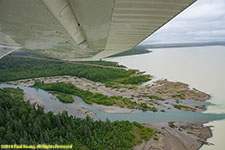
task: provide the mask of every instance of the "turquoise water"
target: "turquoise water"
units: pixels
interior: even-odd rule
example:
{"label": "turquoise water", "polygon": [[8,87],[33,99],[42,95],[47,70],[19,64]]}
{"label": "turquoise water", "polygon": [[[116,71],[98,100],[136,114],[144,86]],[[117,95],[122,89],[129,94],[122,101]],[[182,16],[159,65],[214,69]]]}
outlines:
{"label": "turquoise water", "polygon": [[[66,111],[70,114],[73,115],[77,114],[77,109],[76,105],[82,102],[82,100],[80,97],[74,96],[74,98],[75,102],[72,104],[67,104],[63,103],[56,98],[56,97],[49,93],[43,90],[39,89],[32,88],[23,86],[18,86],[12,85],[0,84],[0,88],[7,87],[15,88],[20,87],[18,88],[23,89],[27,96],[28,94],[29,96],[29,101],[32,103],[36,102],[42,106],[44,107],[46,112],[51,111],[55,113],[63,113],[61,112]],[[78,114],[80,118],[81,117],[85,117],[84,115]]]}
{"label": "turquoise water", "polygon": [[40,89],[37,89],[29,87],[10,85],[4,84],[0,84],[0,88],[7,87],[17,88],[18,87],[24,90],[24,92],[30,95],[31,95],[31,97],[30,101],[33,102],[37,102],[42,105],[43,105],[46,111],[46,112],[51,111],[55,113],[60,113],[64,111],[68,111],[68,113],[74,116],[81,117],[85,117],[85,115],[81,115],[76,111],[80,108],[75,104],[79,104],[84,107],[88,108],[93,111],[96,115],[97,116],[93,118],[95,119],[99,119],[104,120],[107,118],[112,121],[119,120],[125,120],[143,122],[158,123],[162,122],[175,121],[207,121],[223,119],[225,118],[225,114],[212,114],[208,113],[192,112],[178,111],[180,110],[169,111],[165,113],[161,112],[154,112],[148,111],[144,112],[140,110],[135,110],[135,112],[128,114],[112,114],[106,113],[100,108],[96,106],[90,105],[83,102],[81,98],[74,96],[75,102],[72,104],[66,104],[61,102],[54,96],[47,92]]}

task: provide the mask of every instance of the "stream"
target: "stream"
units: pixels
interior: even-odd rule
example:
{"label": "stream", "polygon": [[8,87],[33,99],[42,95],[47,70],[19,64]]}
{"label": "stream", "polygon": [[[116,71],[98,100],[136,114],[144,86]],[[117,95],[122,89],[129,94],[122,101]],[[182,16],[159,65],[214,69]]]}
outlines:
{"label": "stream", "polygon": [[165,112],[154,112],[148,111],[134,110],[134,112],[127,114],[112,114],[104,112],[100,107],[92,105],[86,104],[80,97],[76,96],[73,95],[74,101],[74,103],[70,104],[63,103],[58,100],[55,96],[46,91],[39,89],[28,87],[18,85],[0,84],[0,88],[17,88],[17,87],[23,90],[24,90],[25,99],[28,99],[31,103],[35,102],[44,107],[45,112],[51,111],[56,114],[59,113],[63,113],[61,112],[66,111],[71,115],[82,118],[86,117],[86,116],[85,112],[90,111],[90,110],[96,114],[97,115],[92,117],[96,120],[104,120],[108,119],[112,121],[121,120],[135,121],[139,122],[154,123],[162,123],[170,121],[177,121],[190,122],[194,121],[199,122],[206,122],[210,121],[223,119],[225,118],[225,114],[204,113],[198,112],[192,112],[176,110],[173,110]]}

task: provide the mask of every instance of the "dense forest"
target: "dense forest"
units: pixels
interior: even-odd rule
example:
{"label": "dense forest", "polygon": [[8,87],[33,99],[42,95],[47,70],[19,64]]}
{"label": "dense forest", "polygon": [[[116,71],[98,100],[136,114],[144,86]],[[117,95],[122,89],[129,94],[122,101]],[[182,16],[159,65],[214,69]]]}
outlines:
{"label": "dense forest", "polygon": [[51,91],[51,94],[55,95],[61,102],[66,103],[73,103],[74,101],[73,97],[71,95],[60,92],[55,91]]}
{"label": "dense forest", "polygon": [[61,95],[59,96],[61,97],[57,96],[62,102],[66,101],[67,102],[74,102],[68,100],[70,95],[67,94],[72,94],[81,97],[86,103],[91,104],[93,104],[94,103],[109,106],[114,105],[121,107],[125,107],[133,109],[140,109],[144,111],[150,110],[149,111],[157,112],[159,110],[155,107],[152,107],[148,106],[144,103],[139,104],[134,101],[132,101],[128,98],[125,98],[121,96],[108,96],[98,93],[91,93],[93,92],[83,90],[78,88],[71,83],[58,82],[56,83],[50,83],[46,84],[37,80],[34,85],[35,88],[43,89],[44,90],[49,91],[54,94]]}
{"label": "dense forest", "polygon": [[[0,60],[0,82],[13,81],[23,79],[41,77],[57,76],[64,75],[70,75],[85,78],[94,81],[107,83],[114,84],[112,83],[131,84],[137,84],[145,82],[150,80],[148,76],[139,74],[134,70],[117,69],[117,70],[109,68],[103,68],[83,65],[66,63],[60,62],[56,62],[40,60],[27,59],[23,58],[17,58],[6,56]],[[88,61],[84,63],[103,65],[106,66],[123,67],[114,62],[102,61]],[[20,55],[33,55],[29,53],[20,51],[20,53],[16,52],[13,54]],[[37,55],[33,56],[40,57],[42,56]]]}
{"label": "dense forest", "polygon": [[0,144],[47,144],[61,144],[65,145],[72,144],[74,149],[97,149],[102,150],[109,149],[107,150],[114,149],[132,149],[136,145],[142,143],[143,140],[148,140],[153,137],[156,141],[158,132],[150,128],[145,128],[142,124],[135,122],[132,123],[128,121],[119,121],[111,122],[108,120],[104,121],[95,121],[89,117],[82,119],[70,116],[65,112],[55,115],[51,112],[45,113],[43,108],[35,104],[28,104],[30,103],[23,100],[23,91],[20,89],[5,88],[0,90]]}
{"label": "dense forest", "polygon": [[[136,145],[141,144],[144,140],[148,140],[153,137],[156,141],[158,132],[139,123],[126,121],[116,121],[112,122],[108,120],[104,121],[99,120],[95,121],[89,117],[83,119],[70,116],[65,112],[56,115],[51,112],[45,113],[43,107],[23,101],[23,91],[20,89],[3,88],[5,89],[0,89],[0,144],[26,144],[30,145],[35,144],[60,144],[67,145],[72,144],[74,149],[114,149],[131,149]],[[109,87],[115,84],[139,84],[150,80],[150,77],[142,74],[134,70],[116,69],[104,68],[82,65],[58,62],[18,58],[7,56],[0,60],[0,82],[15,81],[15,80],[40,77],[44,77],[66,75],[70,75],[85,78],[93,81],[106,83]],[[93,93],[80,89],[69,83],[59,83],[45,84],[37,81],[34,86],[49,91],[57,96],[60,101],[67,103],[71,103],[74,101],[71,95],[78,95],[86,102],[90,104],[94,103],[106,105],[117,105],[121,107],[135,108],[145,110],[158,111],[155,109],[143,104],[138,104],[131,101],[127,98],[112,96],[106,96],[101,94]],[[123,67],[114,62],[100,61],[90,61],[82,63],[96,64],[107,66]],[[43,57],[41,56],[21,51],[16,51],[14,55],[26,55],[38,57]]]}

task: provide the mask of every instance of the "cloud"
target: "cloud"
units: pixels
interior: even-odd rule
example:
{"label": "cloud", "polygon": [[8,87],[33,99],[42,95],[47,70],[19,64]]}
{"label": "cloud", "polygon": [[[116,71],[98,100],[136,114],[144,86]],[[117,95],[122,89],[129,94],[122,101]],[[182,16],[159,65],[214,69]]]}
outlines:
{"label": "cloud", "polygon": [[185,42],[189,42],[212,41],[220,41],[225,40],[225,0],[198,0],[198,1],[188,8],[156,32],[151,36],[144,41],[143,43],[166,43]]}
{"label": "cloud", "polygon": [[185,11],[182,15],[183,15],[181,19],[200,20],[212,20],[220,18],[222,16],[224,16],[225,11],[224,6],[225,8],[225,1],[223,0],[198,0],[195,4]]}

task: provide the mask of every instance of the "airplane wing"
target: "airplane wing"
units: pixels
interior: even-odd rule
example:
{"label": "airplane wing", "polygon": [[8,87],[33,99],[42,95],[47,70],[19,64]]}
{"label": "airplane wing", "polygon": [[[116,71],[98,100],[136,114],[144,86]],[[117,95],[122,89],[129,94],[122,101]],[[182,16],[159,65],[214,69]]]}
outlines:
{"label": "airplane wing", "polygon": [[[0,44],[5,45],[20,47],[24,50],[54,58],[71,60],[92,59],[96,59],[103,58],[131,49],[148,37],[197,0],[0,0]],[[5,55],[6,53],[0,51],[0,55]]]}

